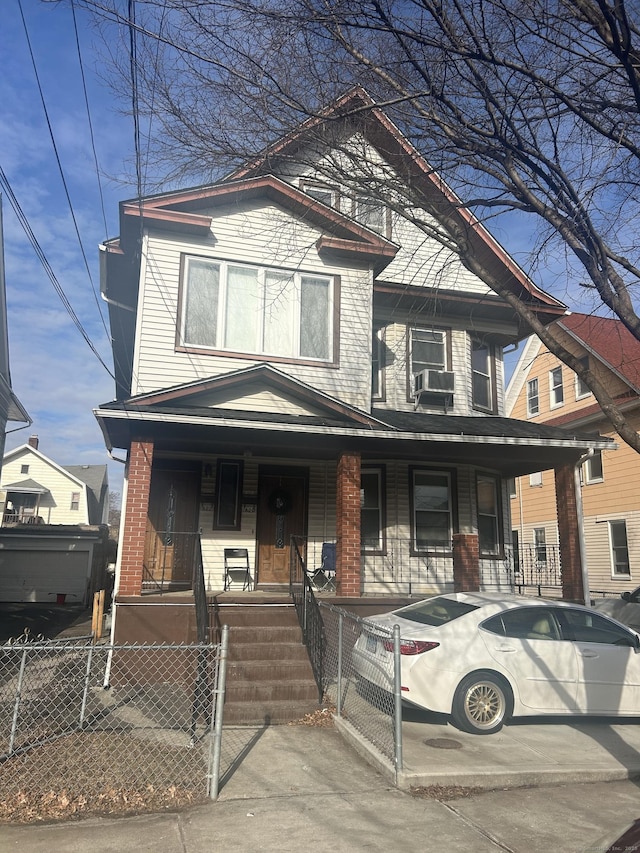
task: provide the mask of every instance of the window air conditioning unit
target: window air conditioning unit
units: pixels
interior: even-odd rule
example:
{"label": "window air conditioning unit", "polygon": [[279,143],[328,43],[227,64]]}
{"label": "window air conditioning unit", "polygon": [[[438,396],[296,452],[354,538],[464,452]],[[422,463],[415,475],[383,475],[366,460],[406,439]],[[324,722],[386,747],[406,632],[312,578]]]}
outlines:
{"label": "window air conditioning unit", "polygon": [[414,391],[417,396],[423,393],[450,394],[454,393],[455,379],[455,375],[453,371],[448,371],[429,369],[425,369],[414,375]]}

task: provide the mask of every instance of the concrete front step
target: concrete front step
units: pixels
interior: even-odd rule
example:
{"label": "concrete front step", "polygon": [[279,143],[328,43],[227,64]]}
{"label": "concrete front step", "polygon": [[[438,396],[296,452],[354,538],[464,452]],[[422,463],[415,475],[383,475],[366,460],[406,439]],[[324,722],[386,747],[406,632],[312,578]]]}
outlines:
{"label": "concrete front step", "polygon": [[248,725],[255,726],[273,724],[285,724],[302,719],[305,715],[313,713],[320,707],[316,695],[316,700],[312,702],[308,701],[278,701],[225,704],[223,720],[223,725]]}
{"label": "concrete front step", "polygon": [[248,626],[229,626],[229,637],[230,643],[237,644],[250,643],[257,646],[262,644],[281,643],[302,643],[301,630],[300,625],[259,625],[254,627]]}
{"label": "concrete front step", "polygon": [[255,702],[278,701],[309,701],[318,700],[318,692],[315,682],[305,679],[301,680],[288,680],[284,682],[267,682],[245,681],[227,682],[226,698],[229,703],[246,702],[251,703]]}
{"label": "concrete front step", "polygon": [[227,683],[245,681],[272,682],[284,681],[288,679],[298,680],[309,679],[309,662],[305,653],[305,657],[298,660],[259,660],[249,659],[236,661],[229,659],[227,666]]}

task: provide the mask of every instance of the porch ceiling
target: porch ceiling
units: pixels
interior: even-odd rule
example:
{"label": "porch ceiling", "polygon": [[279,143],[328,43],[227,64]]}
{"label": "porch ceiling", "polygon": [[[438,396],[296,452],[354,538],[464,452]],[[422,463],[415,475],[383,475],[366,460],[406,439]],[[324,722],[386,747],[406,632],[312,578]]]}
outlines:
{"label": "porch ceiling", "polygon": [[108,447],[127,449],[133,439],[154,440],[155,452],[165,455],[187,455],[195,458],[220,454],[332,460],[343,450],[361,451],[363,461],[394,459],[427,463],[472,465],[497,471],[504,477],[515,477],[577,461],[590,448],[603,449],[616,447],[610,439],[506,418],[462,417],[416,413],[402,413],[377,410],[372,414],[382,421],[379,428],[363,427],[342,421],[309,416],[295,419],[285,415],[215,409],[191,409],[138,407],[133,411],[115,403],[95,411]]}

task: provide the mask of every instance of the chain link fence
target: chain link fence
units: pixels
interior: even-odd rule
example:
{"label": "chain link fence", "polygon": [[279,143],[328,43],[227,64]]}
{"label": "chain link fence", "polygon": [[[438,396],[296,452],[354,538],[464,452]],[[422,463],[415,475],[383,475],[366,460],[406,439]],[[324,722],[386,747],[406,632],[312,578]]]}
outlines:
{"label": "chain link fence", "polygon": [[319,602],[324,629],[323,682],[325,695],[336,706],[336,716],[342,718],[389,760],[397,773],[402,769],[402,718],[400,672],[400,638],[398,625],[388,629],[335,606]]}
{"label": "chain link fence", "polygon": [[56,818],[56,802],[65,815],[86,812],[136,811],[179,806],[217,797],[218,789],[228,633],[224,630],[221,645],[132,645],[122,646],[67,643],[18,643],[0,647],[0,817],[27,821],[34,812]]}

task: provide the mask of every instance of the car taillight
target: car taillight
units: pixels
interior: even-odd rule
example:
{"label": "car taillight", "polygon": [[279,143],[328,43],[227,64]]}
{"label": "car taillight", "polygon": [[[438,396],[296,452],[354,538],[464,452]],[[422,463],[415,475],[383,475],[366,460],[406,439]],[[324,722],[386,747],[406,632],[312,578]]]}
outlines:
{"label": "car taillight", "polygon": [[[433,650],[439,646],[439,642],[427,641],[400,640],[400,655],[417,655],[427,651]],[[386,651],[390,652],[394,652],[394,645],[392,640],[383,640],[383,646]]]}

